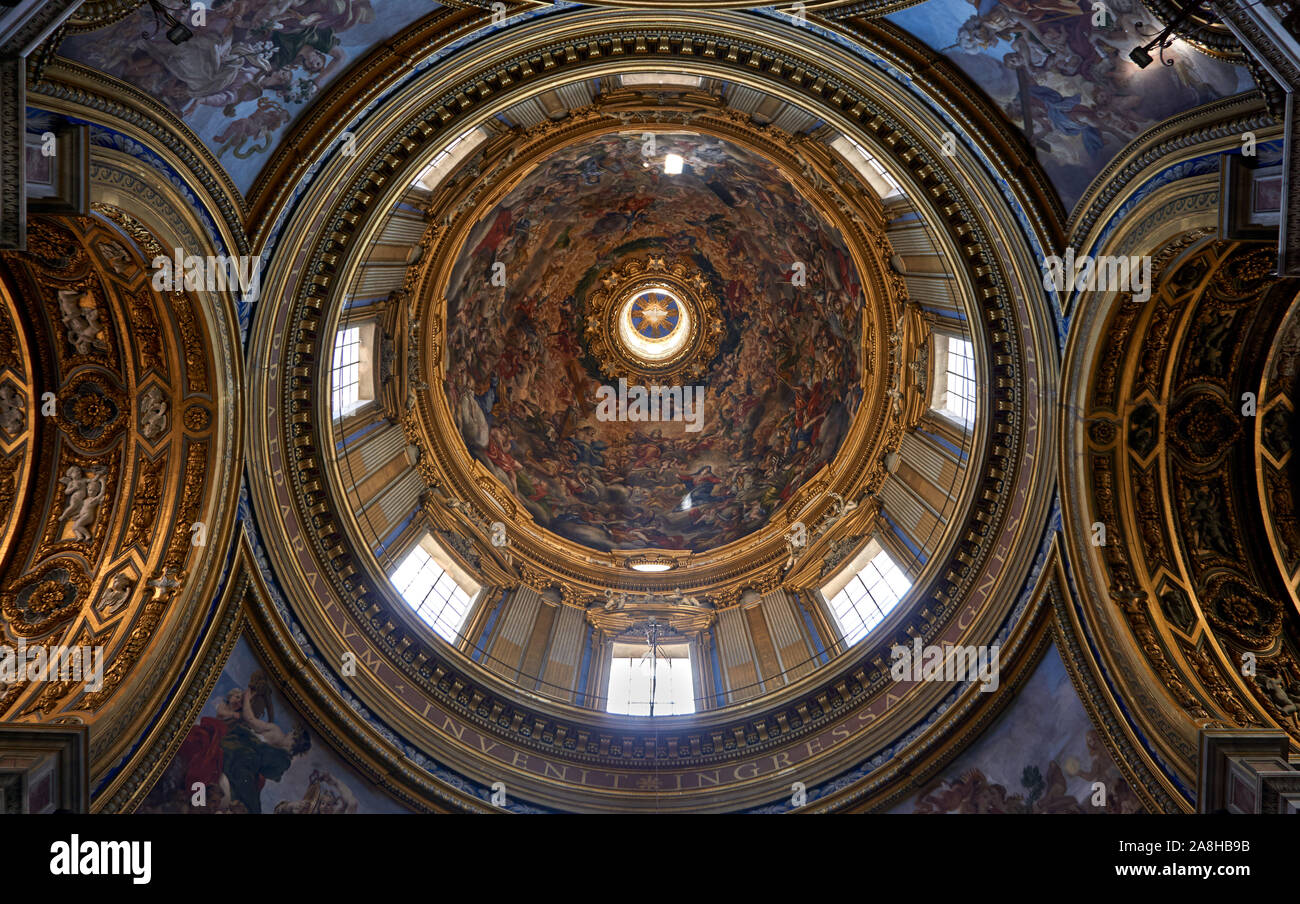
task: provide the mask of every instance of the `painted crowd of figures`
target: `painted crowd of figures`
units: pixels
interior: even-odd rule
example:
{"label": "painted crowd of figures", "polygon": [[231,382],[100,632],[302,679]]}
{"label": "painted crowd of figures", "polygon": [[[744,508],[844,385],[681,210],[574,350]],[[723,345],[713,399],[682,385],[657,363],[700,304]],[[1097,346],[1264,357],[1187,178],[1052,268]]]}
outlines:
{"label": "painted crowd of figures", "polygon": [[1107,0],[1103,5],[1087,0],[933,0],[892,14],[890,19],[953,58],[1001,107],[1011,121],[1022,127],[1069,210],[1095,175],[1118,150],[1149,127],[1175,113],[1251,87],[1246,70],[1218,61],[1181,43],[1165,51],[1166,66],[1159,60],[1142,69],[1129,59],[1130,50],[1147,43],[1160,27],[1139,0]]}
{"label": "painted crowd of figures", "polygon": [[[475,229],[449,285],[447,393],[468,449],[507,485],[537,521],[569,539],[597,548],[708,548],[737,539],[759,526],[797,487],[835,456],[861,397],[860,343],[863,289],[842,239],[774,168],[733,144],[696,136],[659,136],[657,154],[680,153],[688,163],[682,175],[667,176],[640,156],[641,143],[615,134],[559,152],[529,176]],[[588,289],[608,267],[651,254],[688,262],[705,273],[720,301],[725,337],[705,376],[689,382],[704,385],[704,420],[700,432],[686,432],[680,423],[602,421],[595,416],[599,388],[610,381],[583,345]],[[497,262],[506,265],[506,287],[492,286],[489,276]],[[806,286],[791,279],[795,261],[806,265]]]}

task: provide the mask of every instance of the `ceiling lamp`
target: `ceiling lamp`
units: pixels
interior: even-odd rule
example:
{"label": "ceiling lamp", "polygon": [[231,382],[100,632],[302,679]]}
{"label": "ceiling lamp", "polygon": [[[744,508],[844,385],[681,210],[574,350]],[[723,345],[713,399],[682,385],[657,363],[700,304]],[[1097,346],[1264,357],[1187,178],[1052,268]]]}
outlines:
{"label": "ceiling lamp", "polygon": [[641,554],[629,557],[626,561],[627,567],[640,572],[664,572],[676,567],[676,560],[670,556],[659,554]]}
{"label": "ceiling lamp", "polygon": [[664,172],[669,175],[677,175],[682,172],[684,160],[680,155],[671,153],[666,155],[664,163]]}

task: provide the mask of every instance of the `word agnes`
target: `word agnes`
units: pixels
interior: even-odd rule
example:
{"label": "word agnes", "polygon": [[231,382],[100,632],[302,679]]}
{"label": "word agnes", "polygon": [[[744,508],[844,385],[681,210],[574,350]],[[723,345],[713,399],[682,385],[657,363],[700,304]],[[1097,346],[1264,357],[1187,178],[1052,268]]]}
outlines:
{"label": "word agnes", "polygon": [[57,876],[91,876],[130,875],[134,884],[143,885],[151,882],[151,842],[101,841],[80,841],[79,836],[73,833],[69,841],[54,842],[51,846],[50,874]]}
{"label": "word agnes", "polygon": [[1111,291],[1132,293],[1134,301],[1141,303],[1150,299],[1152,290],[1152,259],[1148,256],[1116,256],[1102,255],[1096,258],[1086,255],[1076,258],[1074,248],[1067,248],[1064,257],[1054,255],[1044,258],[1043,288],[1047,290],[1064,291]]}
{"label": "word agnes", "polygon": [[601,421],[683,421],[685,432],[698,432],[703,428],[704,404],[704,386],[628,386],[625,379],[620,379],[617,388],[606,385],[600,387],[596,395],[597,401],[596,418]]}
{"label": "word agnes", "polygon": [[151,265],[154,270],[152,285],[155,290],[172,292],[205,290],[211,292],[239,289],[245,303],[255,302],[260,294],[261,257],[245,255],[228,257],[223,255],[209,256],[188,255],[183,257],[178,248],[172,258],[160,255],[153,259]]}

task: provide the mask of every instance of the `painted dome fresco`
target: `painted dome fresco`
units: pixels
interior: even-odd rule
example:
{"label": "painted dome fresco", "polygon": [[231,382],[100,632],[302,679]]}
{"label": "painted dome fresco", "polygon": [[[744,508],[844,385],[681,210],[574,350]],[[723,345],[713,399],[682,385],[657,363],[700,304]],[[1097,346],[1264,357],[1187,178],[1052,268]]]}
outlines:
{"label": "painted dome fresco", "polygon": [[0,812],[389,813],[1202,812],[1293,808],[1300,767],[1300,243],[1292,98],[1300,83],[1300,17],[1295,0],[1213,4],[1176,0],[824,0],[775,6],[742,0],[217,0],[45,0],[0,9],[0,616]]}
{"label": "painted dome fresco", "polygon": [[[772,164],[752,151],[711,135],[606,134],[565,147],[544,160],[475,225],[461,251],[448,284],[446,393],[466,446],[507,488],[540,525],[583,545],[603,550],[645,548],[704,550],[734,541],[756,529],[837,453],[860,401],[863,286],[843,238]],[[636,420],[635,387],[684,387],[682,417],[649,405],[648,419]],[[621,392],[627,415],[601,409],[600,398]],[[674,369],[655,366],[684,343]]]}

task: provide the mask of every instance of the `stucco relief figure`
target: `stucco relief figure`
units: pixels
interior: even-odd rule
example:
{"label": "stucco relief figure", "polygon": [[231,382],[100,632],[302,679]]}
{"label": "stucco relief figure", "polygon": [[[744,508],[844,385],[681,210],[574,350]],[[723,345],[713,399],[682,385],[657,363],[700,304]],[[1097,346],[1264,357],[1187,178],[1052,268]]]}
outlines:
{"label": "stucco relief figure", "polygon": [[118,574],[112,580],[109,585],[103,592],[100,599],[99,606],[103,614],[111,616],[120,610],[129,601],[133,587],[133,583],[129,577],[123,574]]}
{"label": "stucco relief figure", "polygon": [[134,268],[134,264],[128,252],[117,242],[109,241],[101,241],[96,246],[113,271],[119,275],[127,274]]}
{"label": "stucco relief figure", "polygon": [[90,293],[84,290],[59,290],[58,299],[62,320],[67,332],[67,340],[79,355],[91,354],[95,349],[107,349],[107,343],[101,338],[104,328],[99,311]]}
{"label": "stucco relief figure", "polygon": [[1263,684],[1269,696],[1283,715],[1294,717],[1300,709],[1300,704],[1291,697],[1285,684],[1281,678],[1270,676],[1263,676]]}
{"label": "stucco relief figure", "polygon": [[1195,488],[1188,503],[1188,515],[1193,550],[1217,552],[1230,557],[1234,551],[1234,544],[1229,538],[1222,520],[1221,500],[1218,490],[1208,485],[1201,485]]}
{"label": "stucco relief figure", "polygon": [[784,539],[787,553],[787,558],[785,563],[783,569],[787,571],[793,566],[795,562],[801,554],[805,544],[798,542],[795,532],[791,532],[784,535]]}
{"label": "stucco relief figure", "polygon": [[168,410],[168,404],[165,395],[157,385],[152,385],[140,399],[140,432],[146,439],[153,439],[160,435],[167,430],[168,422],[167,416]]}
{"label": "stucco relief figure", "polygon": [[828,512],[835,521],[844,515],[854,510],[858,507],[859,503],[851,500],[847,500],[840,494],[832,492],[827,494],[832,501],[832,506]]}
{"label": "stucco relief figure", "polygon": [[100,507],[104,500],[107,488],[102,471],[94,471],[84,472],[79,466],[70,466],[59,481],[64,488],[65,508],[59,518],[60,522],[71,520],[73,536],[80,541],[88,541],[92,538],[89,529],[97,519]]}
{"label": "stucco relief figure", "polygon": [[928,375],[926,364],[928,343],[922,343],[917,347],[916,356],[908,365],[914,384],[918,391],[923,393],[927,387]]}
{"label": "stucco relief figure", "polygon": [[11,385],[0,386],[0,427],[11,436],[15,436],[22,431],[25,420],[25,406],[22,398]]}
{"label": "stucco relief figure", "polygon": [[898,379],[896,373],[891,388],[887,390],[886,395],[890,400],[893,413],[897,416],[902,417],[902,393],[898,387]]}
{"label": "stucco relief figure", "polygon": [[674,605],[685,606],[696,608],[702,608],[703,604],[699,598],[693,595],[685,594],[679,589],[676,589],[667,595],[669,601]]}

